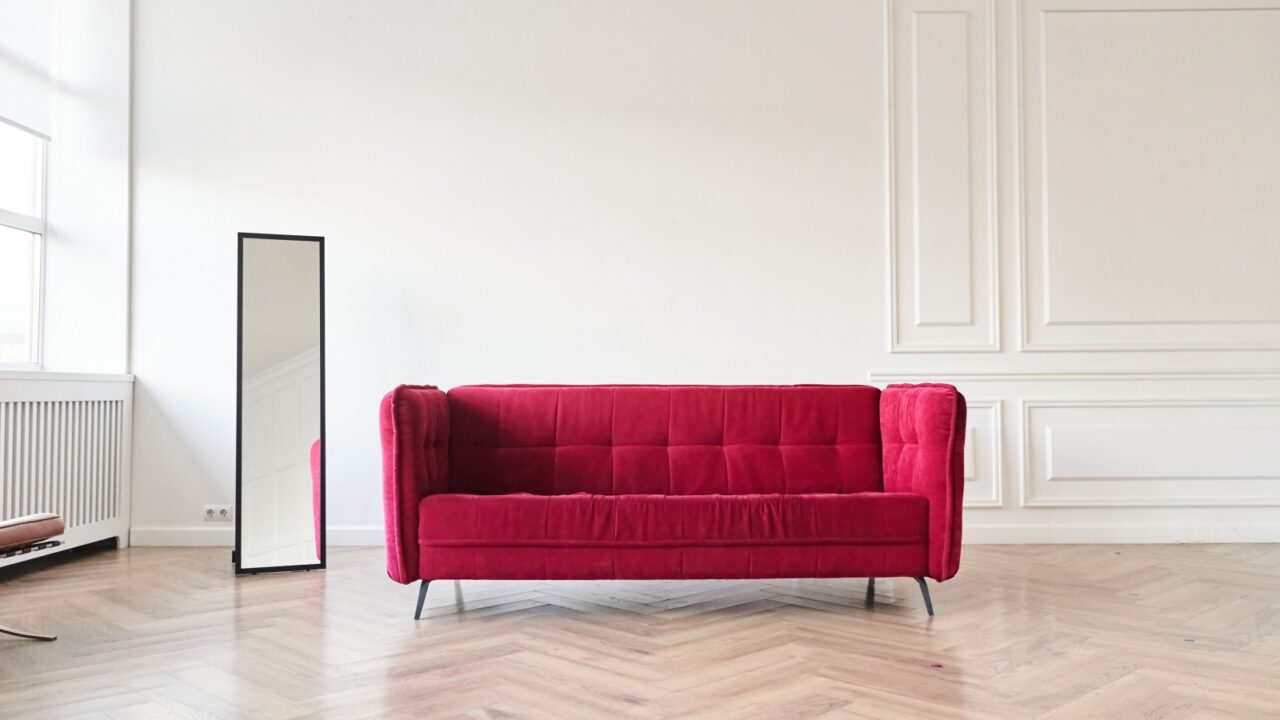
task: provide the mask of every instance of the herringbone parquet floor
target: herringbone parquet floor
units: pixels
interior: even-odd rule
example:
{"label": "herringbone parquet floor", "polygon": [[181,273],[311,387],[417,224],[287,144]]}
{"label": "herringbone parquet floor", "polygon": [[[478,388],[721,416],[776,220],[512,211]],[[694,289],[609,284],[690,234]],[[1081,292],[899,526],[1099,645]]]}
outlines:
{"label": "herringbone parquet floor", "polygon": [[334,549],[329,571],[233,578],[226,549],[136,549],[90,553],[69,561],[0,574],[0,622],[59,632],[60,640],[47,644],[0,637],[0,718],[668,718],[1280,718],[1280,545],[1185,546],[978,546],[966,548],[959,577],[933,589],[938,616],[928,619],[912,580],[880,580],[874,608],[864,607],[865,581],[555,582],[440,582],[432,586],[423,622],[410,620],[416,591],[385,579],[380,549]]}

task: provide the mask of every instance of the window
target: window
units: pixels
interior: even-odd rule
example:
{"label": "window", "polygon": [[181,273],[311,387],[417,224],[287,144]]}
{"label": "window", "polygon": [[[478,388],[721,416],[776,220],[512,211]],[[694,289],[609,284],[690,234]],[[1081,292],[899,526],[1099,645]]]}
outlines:
{"label": "window", "polygon": [[46,231],[45,208],[45,172],[47,141],[42,137],[0,119],[0,366],[19,367],[40,367],[40,343],[43,245]]}

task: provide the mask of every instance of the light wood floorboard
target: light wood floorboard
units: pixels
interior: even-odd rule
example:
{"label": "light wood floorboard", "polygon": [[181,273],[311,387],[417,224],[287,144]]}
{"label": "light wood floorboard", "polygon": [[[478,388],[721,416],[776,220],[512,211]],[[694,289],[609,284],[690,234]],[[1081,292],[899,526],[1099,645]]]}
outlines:
{"label": "light wood floorboard", "polygon": [[874,607],[865,607],[865,580],[653,582],[436,582],[431,588],[423,621],[411,620],[417,586],[400,586],[385,578],[380,548],[334,548],[328,571],[232,577],[228,549],[140,548],[96,551],[33,567],[16,566],[0,572],[0,623],[58,633],[57,642],[41,643],[0,636],[0,718],[43,718],[593,718],[1159,718],[1191,720],[1280,717],[1280,545],[1093,546],[968,546],[958,578],[932,588],[938,616],[928,618],[911,579],[878,580]]}

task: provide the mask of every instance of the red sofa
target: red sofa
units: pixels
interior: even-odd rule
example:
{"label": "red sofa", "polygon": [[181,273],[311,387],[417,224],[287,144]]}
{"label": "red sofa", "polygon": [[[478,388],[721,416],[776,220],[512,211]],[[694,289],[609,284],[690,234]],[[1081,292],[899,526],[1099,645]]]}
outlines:
{"label": "red sofa", "polygon": [[941,582],[955,575],[959,564],[966,405],[961,394],[949,385],[919,385],[861,386],[463,386],[444,392],[432,386],[401,386],[385,396],[380,410],[388,573],[397,583],[421,582],[415,619],[420,616],[428,582],[437,579],[700,579],[815,577],[914,577],[932,614],[925,576]]}

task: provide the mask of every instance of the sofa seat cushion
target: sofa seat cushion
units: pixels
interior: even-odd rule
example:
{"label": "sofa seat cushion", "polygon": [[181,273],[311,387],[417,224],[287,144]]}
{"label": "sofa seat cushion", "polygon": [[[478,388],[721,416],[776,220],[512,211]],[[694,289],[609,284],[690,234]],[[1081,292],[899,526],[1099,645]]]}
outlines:
{"label": "sofa seat cushion", "polygon": [[495,495],[431,494],[420,503],[418,577],[429,579],[657,579],[920,576],[926,573],[928,500],[919,495],[871,492],[850,494],[662,495]]}
{"label": "sofa seat cushion", "polygon": [[427,496],[420,504],[419,542],[423,546],[654,547],[788,545],[887,545],[927,543],[928,501],[922,495],[868,492],[851,494],[745,495],[550,495],[515,494],[501,495],[439,494]]}

